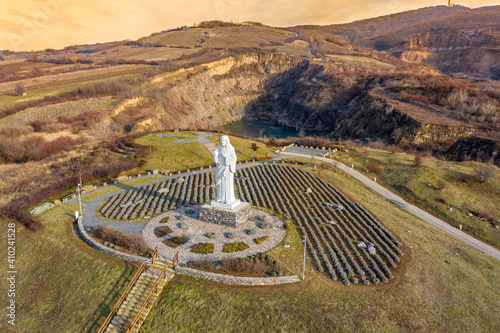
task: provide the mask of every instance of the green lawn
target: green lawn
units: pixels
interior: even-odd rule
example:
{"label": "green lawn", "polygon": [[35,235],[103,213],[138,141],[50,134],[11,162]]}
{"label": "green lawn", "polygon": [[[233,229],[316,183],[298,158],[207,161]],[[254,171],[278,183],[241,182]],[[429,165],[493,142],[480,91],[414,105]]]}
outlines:
{"label": "green lawn", "polygon": [[93,191],[86,195],[81,198],[82,202],[89,202],[95,199],[110,193],[116,192],[120,190],[126,189],[130,187],[140,185],[152,181],[164,179],[166,177],[160,176],[149,176],[147,177],[143,177],[136,179],[117,184],[118,185],[108,186],[104,188]]}
{"label": "green lawn", "polygon": [[[489,166],[496,171],[494,177],[485,183],[480,183],[475,181],[465,182],[459,178],[461,177],[474,174],[474,169],[486,165],[481,163],[471,162],[456,162],[442,161],[432,157],[422,157],[422,164],[418,166],[414,165],[414,156],[406,153],[393,153],[386,151],[363,148],[350,149],[348,153],[342,152],[340,160],[349,166],[353,164],[355,169],[362,172],[372,179],[376,177],[378,182],[407,199],[456,227],[462,226],[464,231],[500,249],[500,230],[495,228],[490,222],[480,220],[476,217],[466,216],[470,212],[477,212],[483,210],[489,210],[497,220],[500,220],[500,171],[499,167]],[[377,174],[367,172],[367,165],[375,162],[380,164],[381,172]],[[445,188],[439,189],[439,184],[444,184]],[[338,156],[337,152],[334,156]]]}
{"label": "green lawn", "polygon": [[[124,261],[112,258],[92,248],[73,235],[74,211],[78,210],[78,204],[61,204],[43,213],[40,218],[45,227],[43,231],[31,232],[18,225],[16,240],[16,289],[17,319],[14,331],[7,327],[6,314],[6,306],[1,306],[0,315],[4,318],[0,322],[0,332],[96,332],[135,272],[135,268]],[[5,241],[7,220],[2,220],[2,252],[7,258],[7,247]],[[0,277],[4,282],[7,275],[6,266],[2,266]],[[0,298],[3,304],[7,304],[6,291]]]}
{"label": "green lawn", "polygon": [[[497,310],[500,305],[498,280],[500,276],[500,265],[497,261],[457,241],[450,236],[398,208],[346,175],[339,172],[323,171],[322,178],[332,183],[341,191],[362,204],[403,243],[403,262],[390,283],[369,287],[351,285],[347,287],[332,281],[325,274],[313,271],[308,257],[305,282],[292,285],[269,287],[249,287],[227,286],[203,280],[177,276],[168,284],[158,305],[151,313],[142,328],[143,332],[173,331],[248,332],[347,332],[355,331],[405,332],[492,332],[500,330],[500,318]],[[302,251],[297,234],[291,233],[290,249],[276,248],[269,252],[280,261],[285,262],[292,272],[301,274]]]}
{"label": "green lawn", "polygon": [[[265,145],[265,144],[257,141],[231,136],[229,136],[230,142],[234,147],[236,151],[237,156],[237,160],[241,160],[250,159],[256,156],[265,155],[272,150]],[[220,140],[218,135],[208,137],[208,139],[215,143],[218,147],[220,144]],[[255,152],[254,156],[254,151],[250,148],[254,142],[259,149]]]}
{"label": "green lawn", "polygon": [[[179,143],[173,143],[174,140],[183,140],[178,137],[159,137],[155,134],[154,134],[141,137],[135,140],[136,143],[147,146],[151,146],[154,151],[149,161],[149,167],[152,169],[157,169],[161,171],[172,171],[206,165],[213,163],[212,157],[209,151],[199,142]],[[148,168],[148,164],[147,161],[143,167]],[[187,139],[195,139],[197,138],[189,137]]]}

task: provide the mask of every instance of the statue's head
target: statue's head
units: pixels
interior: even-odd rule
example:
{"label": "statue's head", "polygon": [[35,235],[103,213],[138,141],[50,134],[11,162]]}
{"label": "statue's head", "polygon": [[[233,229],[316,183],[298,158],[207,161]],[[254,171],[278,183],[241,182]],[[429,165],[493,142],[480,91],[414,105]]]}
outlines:
{"label": "statue's head", "polygon": [[230,145],[229,137],[227,135],[223,135],[222,137],[221,135],[220,141],[222,146],[225,147],[229,145]]}

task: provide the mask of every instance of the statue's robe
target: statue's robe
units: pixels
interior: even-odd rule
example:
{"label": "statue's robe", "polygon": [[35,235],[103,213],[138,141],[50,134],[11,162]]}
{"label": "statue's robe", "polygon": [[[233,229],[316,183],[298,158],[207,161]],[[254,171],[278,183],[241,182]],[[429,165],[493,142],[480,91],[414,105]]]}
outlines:
{"label": "statue's robe", "polygon": [[229,144],[225,147],[219,146],[214,153],[214,160],[216,164],[216,177],[215,177],[217,189],[217,197],[215,201],[217,202],[229,204],[235,202],[236,200],[234,192],[234,173],[236,169],[236,155],[234,147]]}

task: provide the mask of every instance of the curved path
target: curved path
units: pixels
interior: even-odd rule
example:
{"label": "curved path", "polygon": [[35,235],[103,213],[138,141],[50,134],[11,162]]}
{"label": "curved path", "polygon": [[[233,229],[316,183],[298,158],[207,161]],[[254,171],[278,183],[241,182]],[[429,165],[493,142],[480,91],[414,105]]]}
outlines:
{"label": "curved path", "polygon": [[[326,158],[315,156],[314,159],[326,162],[336,166],[340,169],[361,182],[368,187],[403,209],[426,222],[442,230],[461,241],[490,256],[500,261],[500,251],[474,238],[434,216],[415,206],[410,204],[403,199],[384,187],[373,181],[359,172],[337,161]],[[301,148],[301,152],[293,147],[284,152],[283,152],[278,155],[286,155],[282,157],[294,157],[311,158],[312,155],[317,155],[317,151],[309,148],[310,154],[304,154],[304,148]]]}

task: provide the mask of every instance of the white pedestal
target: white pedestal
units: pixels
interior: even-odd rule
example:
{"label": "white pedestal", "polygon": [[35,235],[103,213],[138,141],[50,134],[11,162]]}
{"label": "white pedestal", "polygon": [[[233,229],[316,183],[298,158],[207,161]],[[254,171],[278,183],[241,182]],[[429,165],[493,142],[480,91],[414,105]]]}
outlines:
{"label": "white pedestal", "polygon": [[237,200],[232,203],[228,204],[226,204],[214,201],[216,200],[211,201],[209,205],[212,207],[222,208],[226,209],[231,210],[235,208],[241,204],[239,203],[241,203],[239,199],[235,199]]}

